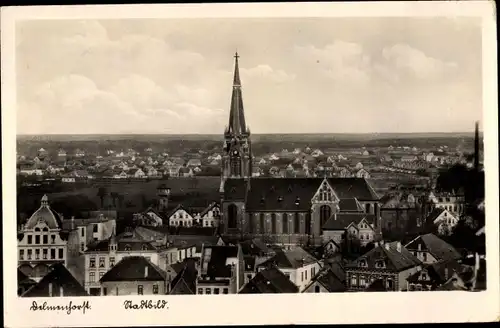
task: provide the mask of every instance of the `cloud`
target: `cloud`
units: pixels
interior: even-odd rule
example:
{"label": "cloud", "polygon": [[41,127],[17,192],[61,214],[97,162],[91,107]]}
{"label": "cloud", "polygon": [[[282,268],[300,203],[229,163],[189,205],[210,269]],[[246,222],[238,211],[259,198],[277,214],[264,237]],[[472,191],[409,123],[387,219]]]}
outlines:
{"label": "cloud", "polygon": [[282,83],[289,82],[295,80],[296,76],[293,74],[289,74],[282,70],[275,70],[268,65],[261,64],[255,67],[248,69],[240,68],[240,72],[243,78],[247,78],[251,79],[256,78],[260,78],[268,80],[277,83]]}
{"label": "cloud", "polygon": [[414,77],[421,80],[433,80],[443,77],[444,75],[453,71],[457,68],[457,64],[453,62],[448,62],[428,56],[423,52],[406,44],[396,44],[389,47],[385,47],[382,51],[382,55],[385,60],[385,65],[388,66],[386,70],[393,70],[401,72],[408,72]]}
{"label": "cloud", "polygon": [[336,81],[357,83],[362,84],[369,82],[370,78],[369,72],[370,66],[370,57],[363,52],[363,47],[359,44],[342,41],[336,41],[321,48],[311,45],[294,47],[294,52],[308,64],[321,72],[325,76]]}

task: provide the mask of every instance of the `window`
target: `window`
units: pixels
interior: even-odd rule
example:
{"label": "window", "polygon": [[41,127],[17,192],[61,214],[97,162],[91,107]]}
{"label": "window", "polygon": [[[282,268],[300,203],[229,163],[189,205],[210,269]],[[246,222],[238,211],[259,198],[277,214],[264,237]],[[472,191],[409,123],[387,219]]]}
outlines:
{"label": "window", "polygon": [[351,278],[351,286],[357,286],[357,278],[354,274]]}
{"label": "window", "polygon": [[285,275],[289,280],[291,276],[290,273],[285,273]]}
{"label": "window", "polygon": [[362,267],[366,267],[367,265],[366,260],[360,260],[359,262],[359,266]]}
{"label": "window", "polygon": [[99,225],[95,224],[93,226],[93,233],[97,233],[98,231],[98,226]]}
{"label": "window", "polygon": [[424,272],[422,272],[421,275],[421,279],[423,280],[427,280],[427,274]]}
{"label": "window", "polygon": [[148,248],[146,244],[142,245],[142,250],[148,250]]}
{"label": "window", "polygon": [[32,256],[32,251],[33,250],[29,249],[27,251],[27,259],[30,260],[31,260]]}
{"label": "window", "polygon": [[320,293],[320,287],[319,286],[315,286],[315,293]]}
{"label": "window", "polygon": [[307,276],[308,271],[304,271],[305,276],[305,280],[309,279],[308,278],[308,274]]}
{"label": "window", "polygon": [[383,260],[380,260],[376,261],[376,265],[375,263],[376,268],[384,268],[385,266],[385,262]]}
{"label": "window", "polygon": [[315,267],[312,267],[311,270],[311,278],[314,277],[315,271]]}
{"label": "window", "polygon": [[247,279],[249,282],[252,278],[252,275],[251,274],[247,274]]}
{"label": "window", "polygon": [[80,247],[81,252],[84,252],[85,250],[85,245],[86,244],[82,243],[81,242]]}
{"label": "window", "polygon": [[35,249],[35,258],[37,261],[40,257],[40,250],[39,249]]}
{"label": "window", "polygon": [[19,258],[20,260],[24,260],[24,250],[21,249],[19,252]]}
{"label": "window", "polygon": [[271,215],[271,232],[272,234],[276,234],[276,215],[277,214],[273,213]]}
{"label": "window", "polygon": [[81,230],[81,237],[85,237],[85,228],[83,227],[79,230]]}
{"label": "window", "polygon": [[54,244],[55,244],[56,235],[55,237],[55,235],[51,235],[51,243]]}
{"label": "window", "polygon": [[64,251],[61,247],[59,250],[58,248],[58,253],[59,259],[63,259],[64,255]]}
{"label": "window", "polygon": [[110,267],[114,266],[115,262],[115,258],[114,257],[110,257],[109,259],[109,263]]}
{"label": "window", "polygon": [[309,235],[311,234],[311,213],[308,212],[309,213],[306,213],[305,231],[306,234]]}
{"label": "window", "polygon": [[153,284],[153,294],[158,294],[159,292],[159,287],[156,283],[154,286]]}
{"label": "window", "polygon": [[287,234],[285,233],[289,233],[288,228],[288,214],[284,213],[282,219],[282,233]]}
{"label": "window", "polygon": [[56,257],[56,251],[55,249],[51,249],[50,252],[50,257],[51,259],[55,259]]}
{"label": "window", "polygon": [[44,244],[48,244],[48,235],[43,235],[42,238],[42,243]]}
{"label": "window", "polygon": [[228,288],[223,288],[223,294],[228,294]]}
{"label": "window", "polygon": [[143,285],[138,285],[137,287],[137,291],[138,295],[143,295]]}
{"label": "window", "polygon": [[205,294],[211,294],[211,288],[206,288],[205,290]]}
{"label": "window", "polygon": [[365,212],[367,213],[371,213],[371,205],[370,203],[366,203],[365,206]]}
{"label": "window", "polygon": [[125,244],[124,250],[126,251],[130,251],[131,250],[131,246],[127,244],[126,246]]}
{"label": "window", "polygon": [[365,277],[364,276],[360,276],[359,280],[360,278],[359,285],[362,286],[366,286],[367,284],[365,280]]}
{"label": "window", "polygon": [[324,227],[323,226],[331,216],[331,210],[330,206],[326,205],[324,205],[320,207],[320,227]]}
{"label": "window", "polygon": [[260,213],[260,220],[259,224],[260,228],[260,233],[264,233],[265,231],[265,215],[264,213]]}
{"label": "window", "polygon": [[425,252],[422,253],[424,263],[426,260],[427,262],[427,253]]}
{"label": "window", "polygon": [[35,244],[40,244],[40,236],[39,235],[35,235]]}
{"label": "window", "polygon": [[214,294],[219,294],[219,288],[214,288]]}
{"label": "window", "polygon": [[27,242],[28,244],[32,244],[32,235],[28,235],[27,238]]}
{"label": "window", "polygon": [[104,268],[105,266],[105,259],[104,257],[100,257],[99,260],[99,266],[100,268]]}
{"label": "window", "polygon": [[203,294],[203,288],[198,288],[198,294]]}
{"label": "window", "polygon": [[101,271],[99,273],[99,280],[104,276],[105,272]]}
{"label": "window", "polygon": [[228,228],[232,228],[231,229],[237,228],[237,220],[238,210],[236,205],[234,204],[230,204],[228,207]]}
{"label": "window", "polygon": [[388,289],[391,290],[393,289],[393,283],[392,279],[388,278],[387,281],[387,283],[386,284]]}
{"label": "window", "polygon": [[301,272],[301,281],[304,281],[304,272]]}
{"label": "window", "polygon": [[297,212],[295,213],[294,222],[294,233],[298,234],[299,232],[300,234],[300,220],[299,213]]}
{"label": "window", "polygon": [[93,257],[91,257],[89,263],[89,267],[91,268],[95,268],[96,266],[96,259]]}
{"label": "window", "polygon": [[90,272],[89,275],[89,282],[95,282],[95,272]]}

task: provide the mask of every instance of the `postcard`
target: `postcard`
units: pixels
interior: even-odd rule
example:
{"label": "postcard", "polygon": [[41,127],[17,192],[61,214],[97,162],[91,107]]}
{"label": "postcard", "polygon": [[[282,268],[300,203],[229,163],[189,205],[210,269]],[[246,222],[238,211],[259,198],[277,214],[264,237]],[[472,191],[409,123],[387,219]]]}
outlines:
{"label": "postcard", "polygon": [[495,6],[489,1],[427,2],[289,3],[2,7],[2,141],[4,284],[5,323],[9,327],[200,325],[343,324],[497,321],[499,316],[498,123]]}

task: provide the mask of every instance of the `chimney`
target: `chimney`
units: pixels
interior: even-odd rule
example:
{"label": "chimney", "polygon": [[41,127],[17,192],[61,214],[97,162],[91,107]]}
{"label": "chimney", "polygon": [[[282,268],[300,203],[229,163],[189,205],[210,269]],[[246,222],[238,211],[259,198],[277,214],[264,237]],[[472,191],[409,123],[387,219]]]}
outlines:
{"label": "chimney", "polygon": [[147,278],[148,276],[148,266],[145,266],[144,274],[144,278]]}
{"label": "chimney", "polygon": [[447,281],[449,277],[449,272],[447,266],[444,271],[444,280]]}
{"label": "chimney", "polygon": [[75,228],[75,222],[74,221],[75,217],[73,215],[71,218],[71,230],[74,230]]}
{"label": "chimney", "polygon": [[47,296],[52,297],[53,295],[53,287],[52,283],[49,283],[48,286],[49,292],[48,290],[49,295]]}
{"label": "chimney", "polygon": [[63,288],[61,285],[59,288],[59,296],[62,297],[64,296]]}
{"label": "chimney", "polygon": [[375,243],[374,241],[374,246],[375,248],[379,246],[379,242],[377,240]]}
{"label": "chimney", "polygon": [[401,252],[401,250],[402,246],[400,241],[398,241],[396,247],[397,245],[397,250],[400,254]]}
{"label": "chimney", "polygon": [[385,248],[386,250],[390,250],[390,245],[388,242],[386,245],[385,243]]}

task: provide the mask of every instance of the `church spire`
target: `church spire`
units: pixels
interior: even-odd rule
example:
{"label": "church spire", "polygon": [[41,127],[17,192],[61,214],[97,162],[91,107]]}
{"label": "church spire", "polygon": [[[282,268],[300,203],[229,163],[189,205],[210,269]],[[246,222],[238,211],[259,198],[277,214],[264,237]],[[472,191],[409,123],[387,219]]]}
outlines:
{"label": "church spire", "polygon": [[228,132],[231,134],[238,135],[247,134],[247,129],[245,121],[243,103],[241,87],[241,83],[239,71],[239,61],[238,63],[239,56],[236,51],[234,58],[235,58],[235,63],[233,85],[232,95],[231,102],[229,123]]}
{"label": "church spire", "polygon": [[479,127],[479,123],[480,122],[476,121],[475,126],[475,131],[474,150],[474,168],[475,170],[479,170]]}

